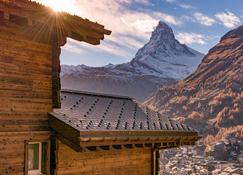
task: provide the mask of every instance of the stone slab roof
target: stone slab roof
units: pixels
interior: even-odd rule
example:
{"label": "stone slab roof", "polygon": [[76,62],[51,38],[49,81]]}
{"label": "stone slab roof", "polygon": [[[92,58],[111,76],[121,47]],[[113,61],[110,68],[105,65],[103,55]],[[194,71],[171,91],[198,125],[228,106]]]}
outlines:
{"label": "stone slab roof", "polygon": [[58,113],[58,119],[75,128],[80,131],[86,131],[84,130],[93,131],[105,130],[116,131],[159,131],[164,130],[167,131],[181,131],[190,132],[195,130],[180,123],[171,120],[167,117],[163,116],[159,113],[154,111],[139,104],[134,100],[128,97],[116,96],[83,92],[71,91],[63,91],[61,94],[61,103],[62,105],[61,109],[54,110],[57,115]]}
{"label": "stone slab roof", "polygon": [[176,143],[178,145],[189,144],[193,144],[199,139],[198,134],[195,130],[181,123],[171,120],[167,117],[163,116],[159,113],[154,111],[139,104],[132,98],[113,95],[98,94],[85,92],[67,90],[63,90],[61,94],[61,109],[55,109],[50,115],[49,119],[50,127],[62,137],[73,142],[80,146],[91,146],[113,144],[149,143],[160,143],[163,141]]}

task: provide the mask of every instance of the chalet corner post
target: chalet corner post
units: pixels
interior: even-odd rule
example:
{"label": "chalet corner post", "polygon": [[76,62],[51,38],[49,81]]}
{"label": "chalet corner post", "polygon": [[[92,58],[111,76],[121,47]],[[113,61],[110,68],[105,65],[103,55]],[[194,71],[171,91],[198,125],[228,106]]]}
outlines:
{"label": "chalet corner post", "polygon": [[24,143],[24,157],[25,155],[24,164],[24,175],[28,175],[28,141],[25,140]]}
{"label": "chalet corner post", "polygon": [[[60,78],[60,73],[61,69],[60,62],[60,55],[61,53],[60,42],[58,38],[57,28],[54,24],[52,31],[51,43],[52,47],[52,100],[53,108],[59,108],[61,107],[60,94],[61,87]],[[55,18],[54,23],[56,23],[56,19]]]}
{"label": "chalet corner post", "polygon": [[151,152],[152,152],[152,173],[150,174],[155,175],[159,175],[160,167],[160,149],[156,147],[154,148],[153,148]]}
{"label": "chalet corner post", "polygon": [[57,154],[57,141],[55,135],[56,137],[56,135],[55,131],[51,131],[50,147],[50,156],[51,154],[50,159],[50,175],[56,175]]}

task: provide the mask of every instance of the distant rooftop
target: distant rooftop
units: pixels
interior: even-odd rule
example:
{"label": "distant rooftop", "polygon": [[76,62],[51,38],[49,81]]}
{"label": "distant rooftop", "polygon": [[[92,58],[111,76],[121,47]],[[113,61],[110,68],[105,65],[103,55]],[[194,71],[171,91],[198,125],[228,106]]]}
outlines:
{"label": "distant rooftop", "polygon": [[118,130],[122,131],[131,130],[129,131],[136,130],[155,130],[188,131],[193,131],[193,129],[177,122],[171,120],[167,117],[163,116],[159,113],[149,109],[139,104],[131,98],[127,97],[120,96],[116,96],[94,93],[86,92],[82,92],[70,90],[63,90],[61,94],[61,102],[62,106],[61,109],[56,109],[54,112],[58,114],[58,118],[64,122],[72,126],[80,131],[87,130]]}
{"label": "distant rooftop", "polygon": [[78,144],[85,145],[94,146],[98,143],[104,145],[111,142],[118,144],[133,143],[154,143],[156,142],[161,143],[163,139],[178,144],[194,144],[199,138],[197,132],[191,128],[178,122],[171,120],[167,117],[163,116],[159,113],[139,104],[131,98],[127,97],[117,96],[69,90],[63,90],[61,93],[61,109],[55,109],[53,113],[50,113],[49,122],[52,129],[67,139],[70,139]]}
{"label": "distant rooftop", "polygon": [[[114,94],[111,94],[100,93],[90,92],[84,91],[74,90],[63,89],[61,90],[62,94],[67,93],[76,94],[81,95],[79,94],[91,96],[102,97],[111,98],[122,99],[133,100],[133,98],[127,96],[123,96]],[[63,98],[62,99],[63,101]]]}

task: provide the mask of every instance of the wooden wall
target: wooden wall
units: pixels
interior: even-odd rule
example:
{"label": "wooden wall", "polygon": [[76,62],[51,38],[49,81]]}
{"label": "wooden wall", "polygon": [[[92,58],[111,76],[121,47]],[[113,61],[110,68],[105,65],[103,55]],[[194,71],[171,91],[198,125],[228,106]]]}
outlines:
{"label": "wooden wall", "polygon": [[117,175],[150,175],[152,166],[151,161],[152,158],[151,149],[138,148],[115,150],[117,149],[97,151],[80,152],[76,152],[64,144],[60,141],[57,141],[57,175]]}
{"label": "wooden wall", "polygon": [[52,111],[52,50],[50,46],[26,40],[21,33],[25,30],[24,29],[15,25],[5,23],[0,25],[0,175],[24,175],[24,146],[26,141],[34,141],[45,140],[49,138],[48,117],[47,113]]}

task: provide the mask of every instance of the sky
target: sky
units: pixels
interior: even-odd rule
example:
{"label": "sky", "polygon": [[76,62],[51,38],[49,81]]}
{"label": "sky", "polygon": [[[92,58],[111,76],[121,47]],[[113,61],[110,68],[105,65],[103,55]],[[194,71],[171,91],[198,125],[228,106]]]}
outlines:
{"label": "sky", "polygon": [[130,61],[135,55],[138,49],[148,42],[152,32],[160,20],[167,23],[172,28],[177,39],[182,43],[187,45],[192,48],[205,54],[216,44],[225,33],[238,26],[243,24],[243,0],[35,0],[53,7],[57,10],[65,11],[104,25],[106,29],[112,30],[111,36],[105,36],[105,40],[99,45],[95,46],[69,39],[66,45],[62,47],[61,64],[74,65],[85,64],[85,65],[97,67],[106,65],[110,63],[114,64],[118,64]]}

